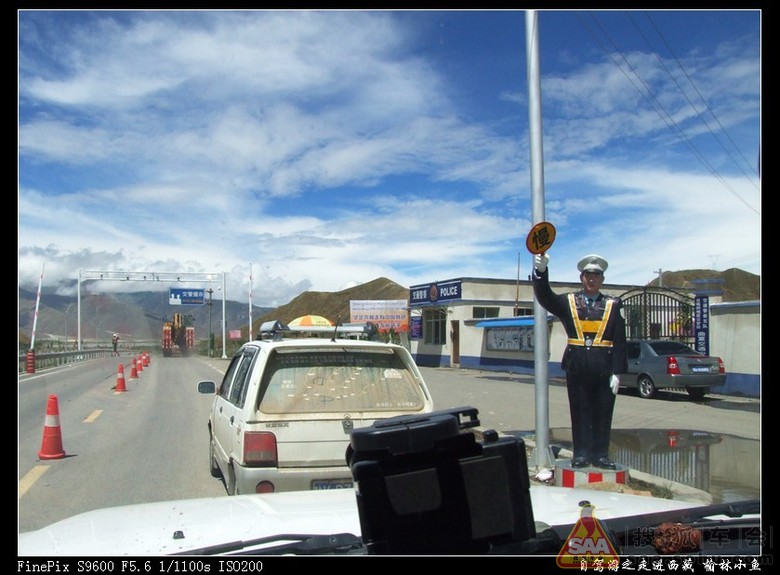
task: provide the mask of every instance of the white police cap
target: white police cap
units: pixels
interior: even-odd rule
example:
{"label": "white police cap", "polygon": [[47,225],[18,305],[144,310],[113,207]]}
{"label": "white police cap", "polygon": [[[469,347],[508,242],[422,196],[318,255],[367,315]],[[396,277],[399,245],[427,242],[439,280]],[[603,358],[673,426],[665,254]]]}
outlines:
{"label": "white police cap", "polygon": [[608,266],[608,264],[606,260],[600,256],[595,254],[590,254],[585,256],[578,262],[577,267],[580,272],[591,271],[596,271],[605,272]]}

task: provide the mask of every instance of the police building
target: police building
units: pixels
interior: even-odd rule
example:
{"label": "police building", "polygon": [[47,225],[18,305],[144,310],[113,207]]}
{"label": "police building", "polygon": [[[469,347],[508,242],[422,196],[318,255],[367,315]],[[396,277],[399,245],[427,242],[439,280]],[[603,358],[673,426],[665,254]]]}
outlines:
{"label": "police building", "polygon": [[[456,367],[526,374],[534,373],[534,293],[531,281],[481,278],[459,278],[411,286],[409,293],[409,328],[410,350],[418,365],[429,367]],[[605,284],[600,288],[603,294],[623,298],[628,339],[655,338],[676,339],[700,351],[721,357],[726,364],[728,376],[725,390],[712,390],[720,393],[737,392],[758,397],[760,384],[760,302],[739,302],[723,303],[717,283],[707,282],[693,290],[679,290],[646,286]],[[559,361],[567,344],[566,332],[558,319],[547,313],[549,362],[547,371],[551,377],[564,377]],[[559,294],[582,290],[581,282],[551,282],[552,291]]]}

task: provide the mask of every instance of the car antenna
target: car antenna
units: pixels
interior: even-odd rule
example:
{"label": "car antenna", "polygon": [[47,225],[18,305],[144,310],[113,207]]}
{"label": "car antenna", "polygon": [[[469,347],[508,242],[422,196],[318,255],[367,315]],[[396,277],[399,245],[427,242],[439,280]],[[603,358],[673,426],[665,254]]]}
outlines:
{"label": "car antenna", "polygon": [[338,329],[340,325],[340,316],[337,315],[332,338],[331,341],[334,342],[336,341],[337,333],[338,333]]}

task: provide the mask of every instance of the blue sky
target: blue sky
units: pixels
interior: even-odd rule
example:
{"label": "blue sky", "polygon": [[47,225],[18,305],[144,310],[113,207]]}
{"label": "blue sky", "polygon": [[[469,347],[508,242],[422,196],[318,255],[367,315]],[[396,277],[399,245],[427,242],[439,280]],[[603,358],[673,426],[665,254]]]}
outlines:
{"label": "blue sky", "polygon": [[[406,286],[461,277],[508,278],[527,277],[533,259],[524,245],[532,216],[525,11],[19,11],[19,285],[35,290],[45,265],[44,286],[51,289],[87,270],[226,273],[228,299],[247,302],[251,285],[253,305],[280,306],[304,291],[337,291],[383,276]],[[597,253],[608,259],[607,283],[645,285],[661,270],[738,268],[761,274],[761,187],[757,169],[761,139],[761,11],[537,11],[541,78],[544,219],[554,224],[558,234],[549,254],[552,281],[577,281],[576,263],[584,254]],[[104,282],[96,290],[131,289],[128,284]]]}

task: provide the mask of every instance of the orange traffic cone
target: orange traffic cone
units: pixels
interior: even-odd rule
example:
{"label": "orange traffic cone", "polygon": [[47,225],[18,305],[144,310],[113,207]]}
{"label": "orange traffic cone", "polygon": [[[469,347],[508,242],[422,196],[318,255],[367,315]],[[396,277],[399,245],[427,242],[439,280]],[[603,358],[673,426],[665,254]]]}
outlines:
{"label": "orange traffic cone", "polygon": [[137,356],[135,359],[137,366],[137,370],[139,374],[143,371],[143,361],[141,356]]}
{"label": "orange traffic cone", "polygon": [[124,366],[120,363],[118,367],[116,388],[115,389],[116,392],[127,392],[124,374]]}
{"label": "orange traffic cone", "polygon": [[148,352],[143,352],[142,355],[143,363],[144,367],[147,367],[149,364],[150,363],[149,356]]}
{"label": "orange traffic cone", "polygon": [[41,449],[38,454],[39,459],[54,459],[63,458],[65,454],[62,443],[57,396],[52,394],[48,399]]}
{"label": "orange traffic cone", "polygon": [[131,367],[130,376],[131,379],[137,379],[138,375],[136,363],[135,359],[133,359],[131,363]]}

